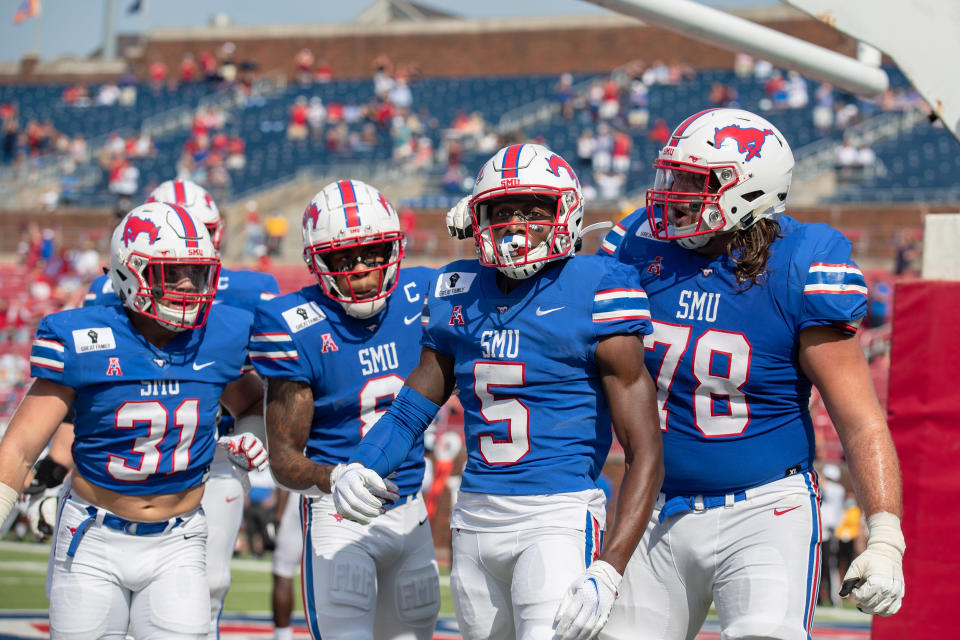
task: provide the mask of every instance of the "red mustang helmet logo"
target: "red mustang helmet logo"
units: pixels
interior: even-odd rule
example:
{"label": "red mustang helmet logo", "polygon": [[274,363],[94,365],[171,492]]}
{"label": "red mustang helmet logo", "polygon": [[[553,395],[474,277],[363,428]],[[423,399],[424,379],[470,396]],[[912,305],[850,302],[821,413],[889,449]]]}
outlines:
{"label": "red mustang helmet logo", "polygon": [[128,216],[123,230],[121,239],[127,247],[136,240],[140,233],[146,233],[149,238],[149,242],[151,245],[155,243],[158,237],[159,229],[152,221],[134,216]]}
{"label": "red mustang helmet logo", "polygon": [[302,224],[303,228],[307,228],[308,221],[312,221],[313,230],[317,228],[319,214],[319,210],[315,204],[311,203],[306,209],[303,216]]}
{"label": "red mustang helmet logo", "polygon": [[765,140],[765,137],[774,133],[771,129],[742,128],[737,125],[729,125],[722,128],[715,128],[714,148],[719,148],[723,141],[727,139],[734,139],[737,143],[739,152],[746,153],[745,161],[748,161],[755,157],[760,157],[760,152]]}
{"label": "red mustang helmet logo", "polygon": [[571,179],[578,183],[577,177],[573,170],[570,166],[563,158],[558,155],[554,155],[547,160],[549,171],[559,178],[560,176],[559,172],[562,167],[566,171]]}

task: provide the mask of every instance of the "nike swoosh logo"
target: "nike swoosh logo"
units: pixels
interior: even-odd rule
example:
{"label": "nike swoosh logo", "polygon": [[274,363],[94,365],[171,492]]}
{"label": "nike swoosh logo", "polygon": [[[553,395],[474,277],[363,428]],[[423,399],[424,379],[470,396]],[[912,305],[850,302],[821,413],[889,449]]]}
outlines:
{"label": "nike swoosh logo", "polygon": [[215,361],[211,361],[206,363],[201,364],[197,364],[195,361],[192,366],[194,371],[198,371],[203,369],[215,363]]}
{"label": "nike swoosh logo", "polygon": [[201,534],[186,534],[183,536],[185,540],[193,538]]}
{"label": "nike swoosh logo", "polygon": [[781,510],[776,508],[774,510],[774,515],[777,516],[783,515],[800,507],[800,505],[798,505],[793,507]]}
{"label": "nike swoosh logo", "polygon": [[235,496],[231,497],[226,497],[225,499],[227,503],[233,502],[234,501],[241,497],[239,496]]}
{"label": "nike swoosh logo", "polygon": [[406,317],[406,316],[403,318],[405,325],[409,325],[416,321],[422,314],[423,313],[419,313],[411,317]]}
{"label": "nike swoosh logo", "polygon": [[564,306],[548,309],[542,309],[538,306],[536,310],[536,316],[543,316],[548,314],[565,308]]}
{"label": "nike swoosh logo", "polygon": [[425,518],[419,522],[418,525],[419,526],[420,526],[427,522],[428,518]]}

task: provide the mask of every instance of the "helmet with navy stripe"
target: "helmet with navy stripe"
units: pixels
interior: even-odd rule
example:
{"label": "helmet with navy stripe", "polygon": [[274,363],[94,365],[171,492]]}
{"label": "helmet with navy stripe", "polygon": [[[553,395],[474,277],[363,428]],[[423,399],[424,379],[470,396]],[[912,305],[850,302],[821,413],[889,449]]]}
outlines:
{"label": "helmet with navy stripe", "polygon": [[167,329],[178,331],[202,327],[205,323],[217,289],[221,261],[206,228],[199,219],[184,207],[174,204],[155,202],[142,205],[132,210],[120,221],[111,238],[108,274],[114,289],[125,307],[136,313],[152,318]]}
{"label": "helmet with navy stripe", "polygon": [[[512,279],[525,279],[540,271],[546,264],[572,256],[579,248],[583,215],[583,198],[580,183],[572,167],[558,154],[539,144],[526,143],[510,145],[499,150],[483,165],[477,177],[470,201],[476,253],[481,264],[494,267]],[[524,231],[497,242],[494,231],[515,223],[493,221],[492,212],[497,201],[514,201],[519,200],[534,200],[553,214],[550,220],[523,221]],[[540,232],[546,230],[545,239],[530,248],[531,231]]]}
{"label": "helmet with navy stripe", "polygon": [[[348,315],[357,318],[369,318],[381,311],[396,286],[399,266],[404,256],[405,239],[396,210],[380,191],[360,180],[340,180],[329,184],[316,194],[304,212],[302,224],[303,257],[325,294],[342,305]],[[369,280],[372,274],[377,276],[375,281]]]}
{"label": "helmet with navy stripe", "polygon": [[789,145],[779,130],[764,118],[745,110],[718,108],[700,112],[685,119],[673,132],[668,142],[660,151],[654,165],[656,172],[653,187],[646,191],[647,212],[652,231],[658,239],[675,241],[685,248],[696,249],[705,245],[719,232],[748,228],[760,219],[774,217],[784,211],[795,159]]}
{"label": "helmet with navy stripe", "polygon": [[215,202],[208,192],[201,186],[189,180],[167,180],[156,187],[147,198],[146,202],[166,202],[176,204],[186,208],[201,221],[210,234],[214,246],[219,252],[221,243],[224,221]]}

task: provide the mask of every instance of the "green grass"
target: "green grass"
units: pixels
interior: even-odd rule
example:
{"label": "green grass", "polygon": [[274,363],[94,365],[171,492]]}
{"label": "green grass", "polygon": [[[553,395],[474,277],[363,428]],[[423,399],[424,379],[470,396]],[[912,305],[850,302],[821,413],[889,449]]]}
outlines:
{"label": "green grass", "polygon": [[[0,609],[48,609],[48,602],[45,595],[45,579],[49,549],[49,544],[32,544],[0,543]],[[235,561],[232,570],[232,581],[224,609],[229,612],[260,613],[271,611],[271,597],[272,583],[270,558],[261,559],[241,558]],[[448,583],[449,570],[441,567],[441,616],[454,616]],[[294,579],[295,612],[303,613],[299,573]]]}

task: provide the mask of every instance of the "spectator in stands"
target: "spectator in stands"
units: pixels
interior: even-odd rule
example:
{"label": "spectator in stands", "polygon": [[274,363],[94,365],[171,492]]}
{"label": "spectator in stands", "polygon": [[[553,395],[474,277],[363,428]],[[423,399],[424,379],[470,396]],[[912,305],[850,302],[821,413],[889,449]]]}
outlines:
{"label": "spectator in stands", "polygon": [[190,84],[196,81],[198,78],[199,73],[196,61],[192,52],[185,52],[182,57],[179,68],[179,82],[182,84]]}
{"label": "spectator in stands", "polygon": [[398,78],[393,87],[389,92],[389,101],[396,107],[401,110],[409,110],[412,105],[413,97],[409,86],[405,78]]}
{"label": "spectator in stands", "polygon": [[296,80],[301,84],[309,84],[313,79],[312,74],[315,60],[313,52],[307,47],[303,47],[294,55],[294,63],[296,71]]}
{"label": "spectator in stands", "polygon": [[243,169],[246,165],[245,142],[239,135],[233,135],[228,138],[227,151],[226,168],[233,170]]}
{"label": "spectator in stands", "polygon": [[245,259],[251,260],[266,252],[265,248],[266,244],[266,235],[258,213],[258,206],[256,200],[248,200],[245,205],[247,211],[243,233],[243,253]]}
{"label": "spectator in stands", "polygon": [[266,220],[265,223],[267,237],[266,241],[267,245],[267,252],[269,256],[274,257],[281,255],[283,242],[288,230],[288,222],[286,217],[281,210],[274,210]]}
{"label": "spectator in stands", "polygon": [[598,192],[598,197],[601,201],[610,202],[614,202],[622,197],[626,181],[625,174],[609,171],[597,171],[594,177]]}
{"label": "spectator in stands", "polygon": [[215,56],[209,51],[202,51],[199,56],[199,62],[201,71],[205,80],[209,84],[215,84],[219,82],[218,67],[218,62]]}
{"label": "spectator in stands", "polygon": [[742,79],[747,79],[752,75],[754,67],[754,58],[749,54],[742,52],[737,52],[734,57],[733,69],[737,78]]}
{"label": "spectator in stands", "polygon": [[236,82],[237,76],[237,67],[234,58],[236,51],[235,43],[228,41],[223,43],[217,52],[217,59],[218,65],[217,72],[221,81],[230,85]]}
{"label": "spectator in stands", "polygon": [[619,115],[620,103],[620,88],[617,82],[613,78],[608,76],[603,83],[602,88],[603,93],[598,115],[601,120],[606,121],[613,121]]}
{"label": "spectator in stands", "polygon": [[609,126],[605,123],[601,123],[597,128],[596,145],[593,156],[593,167],[595,171],[606,172],[610,170],[612,165],[613,136]]}
{"label": "spectator in stands", "polygon": [[671,132],[667,125],[666,120],[662,118],[657,118],[655,121],[654,126],[648,134],[648,140],[661,146],[666,144],[670,137]]}
{"label": "spectator in stands", "polygon": [[561,109],[561,114],[563,118],[568,119],[572,117],[573,113],[573,77],[571,73],[566,72],[561,75],[554,89],[555,95]]}
{"label": "spectator in stands", "polygon": [[308,133],[308,103],[305,96],[298,96],[290,110],[290,117],[287,132],[287,138],[291,140],[302,140],[306,138]]}
{"label": "spectator in stands", "polygon": [[814,105],[812,114],[814,126],[820,136],[827,135],[833,126],[834,112],[834,103],[833,86],[829,83],[821,83],[814,92]]}
{"label": "spectator in stands", "polygon": [[596,150],[597,142],[592,129],[587,128],[583,130],[577,140],[577,158],[578,164],[577,171],[579,172],[585,169],[592,168],[593,162],[593,156]]}
{"label": "spectator in stands", "polygon": [[118,102],[120,95],[120,88],[115,84],[109,82],[102,85],[97,92],[96,101],[96,106],[113,106]]}
{"label": "spectator in stands", "polygon": [[906,231],[898,231],[895,237],[895,264],[894,271],[895,275],[910,276],[918,276],[920,273],[920,263],[922,255],[922,251],[919,238]]}
{"label": "spectator in stands", "polygon": [[318,96],[314,96],[310,98],[307,109],[306,117],[311,137],[318,140],[322,134],[327,115],[326,107],[324,106],[322,98]]}
{"label": "spectator in stands", "polygon": [[631,137],[626,133],[622,131],[616,131],[613,136],[612,157],[612,168],[615,173],[625,174],[629,173],[631,161],[630,158],[633,142]]}
{"label": "spectator in stands", "polygon": [[333,76],[332,68],[327,60],[321,59],[317,65],[314,77],[316,82],[321,83],[328,83],[332,80]]}
{"label": "spectator in stands", "polygon": [[393,64],[389,57],[385,54],[380,54],[375,59],[373,63],[375,70],[373,76],[373,80],[374,94],[382,100],[386,100],[395,83],[393,76]]}
{"label": "spectator in stands", "polygon": [[649,121],[649,89],[645,83],[639,78],[634,78],[631,82],[629,90],[629,108],[627,116],[627,123],[633,129],[646,129]]}
{"label": "spectator in stands", "polygon": [[150,87],[155,93],[165,88],[168,74],[168,68],[166,64],[163,60],[158,58],[152,61],[148,67],[148,77]]}
{"label": "spectator in stands", "polygon": [[885,280],[878,280],[871,285],[868,290],[867,314],[866,318],[869,328],[876,328],[886,326],[890,321],[892,309],[892,286]]}
{"label": "spectator in stands", "polygon": [[4,163],[12,163],[16,155],[17,141],[19,134],[19,125],[17,115],[16,108],[9,105],[4,105],[8,107],[0,125],[0,135],[2,135],[2,142],[0,142],[0,148],[2,148],[2,157]]}

